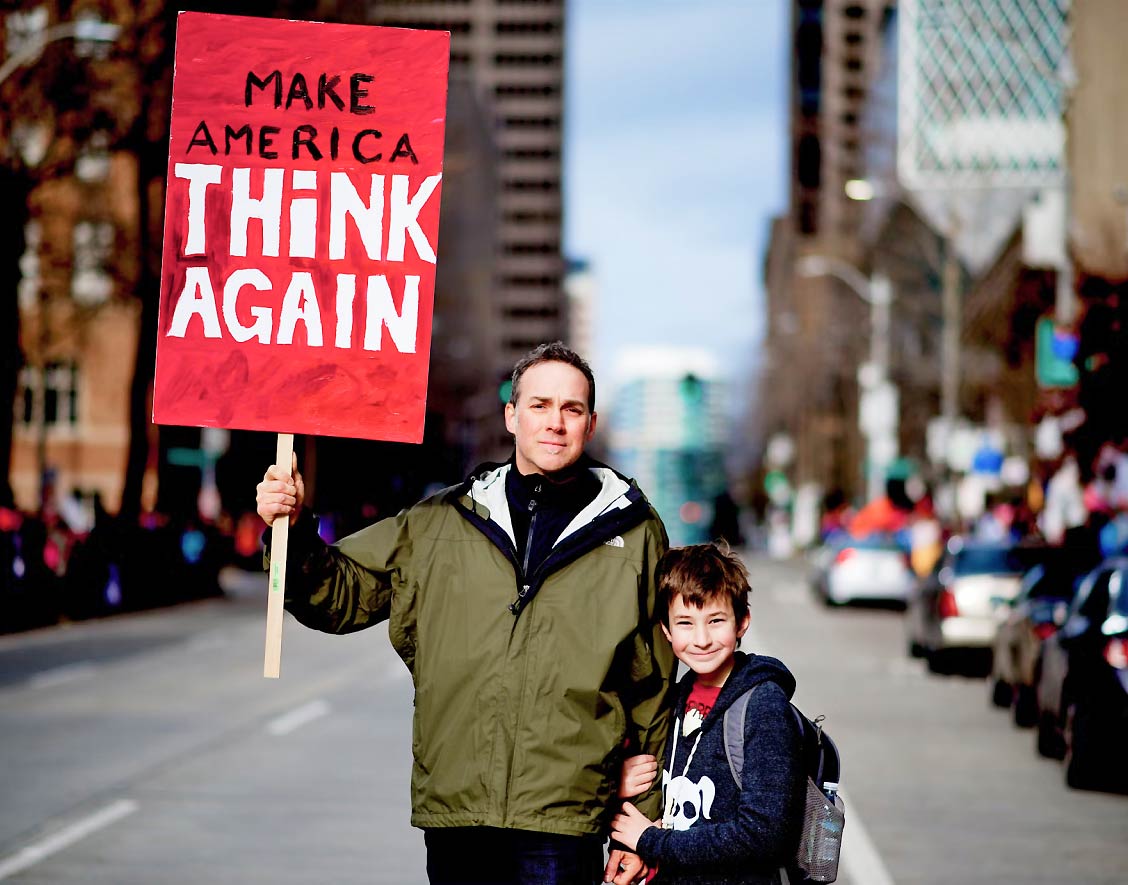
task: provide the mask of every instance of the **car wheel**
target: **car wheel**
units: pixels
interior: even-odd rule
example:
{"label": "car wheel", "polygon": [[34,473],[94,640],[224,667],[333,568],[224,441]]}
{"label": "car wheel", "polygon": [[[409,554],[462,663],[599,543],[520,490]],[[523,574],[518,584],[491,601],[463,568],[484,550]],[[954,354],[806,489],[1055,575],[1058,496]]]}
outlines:
{"label": "car wheel", "polygon": [[994,707],[1003,708],[1008,708],[1012,705],[1014,693],[1011,685],[1004,680],[996,678],[993,682],[991,693],[991,703]]}
{"label": "car wheel", "polygon": [[1068,708],[1066,716],[1064,761],[1066,782],[1069,787],[1083,790],[1100,789],[1102,785],[1101,770],[1103,762],[1093,721],[1093,715],[1088,706],[1072,703]]}
{"label": "car wheel", "polygon": [[1037,724],[1038,714],[1036,692],[1032,686],[1020,684],[1014,688],[1013,717],[1016,727],[1027,728]]}
{"label": "car wheel", "polygon": [[953,671],[953,667],[954,657],[951,650],[947,649],[926,649],[924,655],[927,665],[929,671],[935,674],[942,675],[950,675]]}
{"label": "car wheel", "polygon": [[1037,719],[1036,746],[1038,754],[1051,759],[1061,759],[1064,754],[1064,747],[1053,716],[1045,711],[1040,711]]}
{"label": "car wheel", "polygon": [[906,647],[908,656],[917,659],[925,657],[925,648],[916,640],[912,638],[908,638]]}

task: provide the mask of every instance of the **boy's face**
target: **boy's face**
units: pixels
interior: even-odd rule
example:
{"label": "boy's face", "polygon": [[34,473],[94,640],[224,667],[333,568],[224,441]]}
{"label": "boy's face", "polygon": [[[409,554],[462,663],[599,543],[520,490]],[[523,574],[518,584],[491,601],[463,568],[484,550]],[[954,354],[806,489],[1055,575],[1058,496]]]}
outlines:
{"label": "boy's face", "polygon": [[749,628],[750,616],[746,615],[738,624],[730,600],[726,595],[708,599],[700,609],[686,603],[680,595],[671,600],[669,615],[669,627],[662,625],[663,631],[670,642],[677,658],[684,663],[695,673],[702,684],[714,686],[723,684],[733,666],[733,656],[739,640]]}

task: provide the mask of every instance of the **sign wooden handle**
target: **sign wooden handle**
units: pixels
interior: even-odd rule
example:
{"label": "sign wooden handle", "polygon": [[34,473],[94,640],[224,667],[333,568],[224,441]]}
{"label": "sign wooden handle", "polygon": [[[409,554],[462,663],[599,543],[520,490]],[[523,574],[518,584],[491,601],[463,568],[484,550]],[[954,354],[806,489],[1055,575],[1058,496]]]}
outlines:
{"label": "sign wooden handle", "polygon": [[[285,581],[289,527],[289,517],[274,518],[271,528],[271,548],[264,667],[264,678],[279,678],[280,667]],[[290,472],[292,468],[293,445],[294,435],[289,433],[278,433],[275,463]]]}

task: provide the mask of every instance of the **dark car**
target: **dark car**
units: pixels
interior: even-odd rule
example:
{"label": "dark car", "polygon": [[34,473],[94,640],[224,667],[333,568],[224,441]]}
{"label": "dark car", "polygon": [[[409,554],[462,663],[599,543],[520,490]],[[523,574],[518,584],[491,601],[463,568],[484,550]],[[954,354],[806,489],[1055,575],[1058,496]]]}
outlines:
{"label": "dark car", "polygon": [[1034,725],[1037,717],[1037,706],[1035,694],[1035,670],[1043,642],[1053,634],[1064,620],[1078,585],[1093,563],[1079,551],[1068,548],[1047,548],[1039,555],[1041,560],[1023,576],[1019,592],[1008,608],[999,611],[1005,616],[998,626],[993,648],[991,683],[991,698],[994,705],[1010,708],[1016,725],[1026,727]]}
{"label": "dark car", "polygon": [[977,653],[985,659],[991,652],[999,619],[999,608],[1006,605],[1019,593],[1021,577],[1030,561],[1032,552],[1012,545],[970,542],[958,536],[951,539],[932,573],[921,580],[910,594],[905,619],[908,649],[911,655],[925,657],[931,670],[941,672],[948,668],[957,654]]}
{"label": "dark car", "polygon": [[1062,627],[1044,642],[1037,670],[1038,731],[1037,746],[1040,754],[1065,758],[1065,776],[1068,786],[1081,789],[1123,789],[1128,787],[1128,599],[1128,558],[1119,557],[1103,562],[1082,580]]}

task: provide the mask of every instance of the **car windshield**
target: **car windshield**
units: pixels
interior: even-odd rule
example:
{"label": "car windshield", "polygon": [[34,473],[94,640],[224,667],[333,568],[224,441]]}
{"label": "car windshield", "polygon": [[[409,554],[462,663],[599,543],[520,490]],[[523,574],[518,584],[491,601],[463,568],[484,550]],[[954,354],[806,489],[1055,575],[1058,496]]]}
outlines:
{"label": "car windshield", "polygon": [[1017,574],[1023,572],[1023,564],[1013,548],[1001,547],[964,547],[954,557],[954,571],[956,576],[963,576],[985,574]]}

